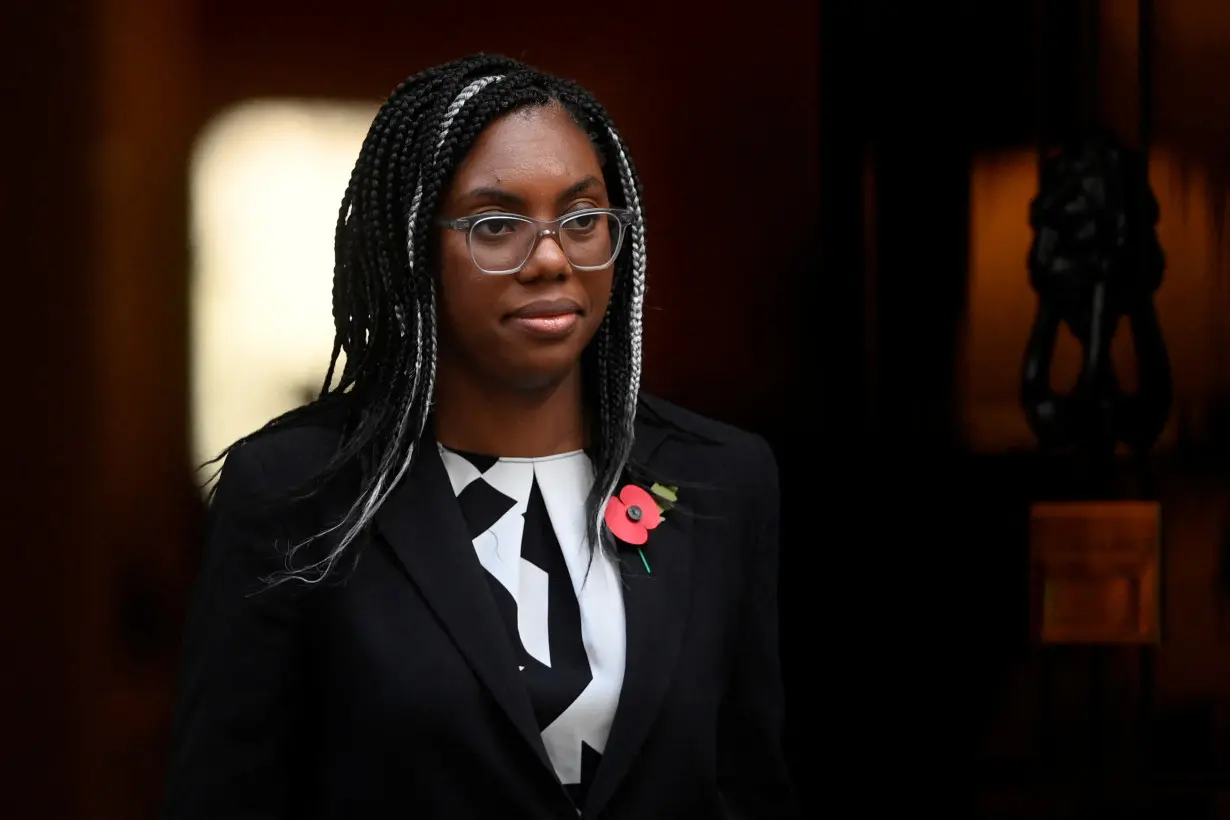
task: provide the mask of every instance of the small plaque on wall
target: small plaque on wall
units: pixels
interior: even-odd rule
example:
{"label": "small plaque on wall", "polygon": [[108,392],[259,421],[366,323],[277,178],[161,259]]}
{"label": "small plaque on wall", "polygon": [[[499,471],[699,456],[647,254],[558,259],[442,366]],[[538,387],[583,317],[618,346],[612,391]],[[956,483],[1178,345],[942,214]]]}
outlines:
{"label": "small plaque on wall", "polygon": [[1051,502],[1032,505],[1030,526],[1031,606],[1035,637],[1044,644],[1146,644],[1160,641],[1160,567],[1161,527],[1159,503],[1148,501],[1101,501],[1097,502]]}

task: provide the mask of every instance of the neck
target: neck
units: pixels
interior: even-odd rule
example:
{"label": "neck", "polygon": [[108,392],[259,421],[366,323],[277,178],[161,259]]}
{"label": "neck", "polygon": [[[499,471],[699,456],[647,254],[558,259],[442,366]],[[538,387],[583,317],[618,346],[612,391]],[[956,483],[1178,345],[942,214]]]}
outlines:
{"label": "neck", "polygon": [[435,389],[434,431],[437,442],[451,449],[496,456],[530,458],[554,455],[582,449],[586,442],[580,371],[579,365],[560,382],[535,390],[521,391],[498,385],[480,384],[475,380],[462,378],[450,379],[441,371]]}

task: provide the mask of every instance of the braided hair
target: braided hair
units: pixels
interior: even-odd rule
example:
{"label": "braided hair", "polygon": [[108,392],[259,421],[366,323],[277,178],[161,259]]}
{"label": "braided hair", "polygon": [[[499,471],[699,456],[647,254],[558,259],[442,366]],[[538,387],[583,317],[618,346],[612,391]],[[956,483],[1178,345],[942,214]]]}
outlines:
{"label": "braided hair", "polygon": [[[631,210],[630,239],[616,259],[611,303],[596,335],[582,355],[583,392],[592,412],[589,452],[596,476],[586,503],[590,551],[613,548],[601,511],[628,464],[632,446],[642,364],[642,318],[646,284],[646,249],[641,186],[630,158],[607,112],[585,89],[507,58],[481,54],[435,67],[407,79],[389,95],[369,128],[343,197],[336,226],[333,289],[334,343],[324,384],[316,400],[282,415],[225,449],[217,459],[255,436],[301,422],[320,409],[348,402],[352,410],[337,451],[322,471],[297,492],[300,499],[308,497],[342,469],[357,462],[362,466],[361,491],[344,518],[308,541],[330,536],[325,554],[296,568],[292,559],[306,542],[289,547],[284,570],[274,581],[320,582],[365,528],[414,461],[433,403],[437,359],[436,226],[439,205],[456,169],[482,131],[496,118],[521,108],[559,104],[588,135],[603,163],[605,182],[616,205]],[[340,353],[346,358],[334,385]]]}

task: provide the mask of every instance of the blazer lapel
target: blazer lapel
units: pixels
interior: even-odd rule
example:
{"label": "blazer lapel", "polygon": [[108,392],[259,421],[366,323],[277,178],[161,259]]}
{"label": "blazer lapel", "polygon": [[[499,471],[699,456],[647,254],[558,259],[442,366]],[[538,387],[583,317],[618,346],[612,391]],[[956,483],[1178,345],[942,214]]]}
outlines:
{"label": "blazer lapel", "polygon": [[[597,815],[629,771],[653,723],[669,685],[680,648],[689,604],[691,544],[691,521],[685,510],[665,515],[660,525],[650,532],[647,544],[643,547],[644,561],[635,548],[620,549],[620,563],[624,586],[627,649],[624,683],[604,753],[585,805],[585,816]],[[639,464],[652,466],[653,457],[666,436],[660,428],[638,425],[634,457]]]}
{"label": "blazer lapel", "polygon": [[378,511],[375,522],[394,549],[396,556],[459,650],[545,766],[553,772],[514,653],[470,539],[434,439],[424,434],[414,466]]}

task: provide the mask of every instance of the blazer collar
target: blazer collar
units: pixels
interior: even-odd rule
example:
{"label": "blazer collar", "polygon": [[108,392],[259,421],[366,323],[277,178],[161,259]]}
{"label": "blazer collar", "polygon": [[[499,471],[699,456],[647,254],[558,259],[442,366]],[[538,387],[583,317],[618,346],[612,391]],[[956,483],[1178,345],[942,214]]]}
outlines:
{"label": "blazer collar", "polygon": [[486,686],[536,756],[551,770],[529,697],[520,676],[518,661],[476,556],[435,441],[428,431],[419,443],[414,466],[378,511],[375,521],[410,578],[482,683]]}
{"label": "blazer collar", "polygon": [[[681,643],[689,604],[691,518],[682,510],[665,516],[659,526],[650,532],[647,544],[642,549],[644,561],[636,549],[621,549],[619,554],[624,586],[627,649],[624,682],[606,748],[587,797],[584,816],[597,816],[612,798],[620,782],[628,775],[657,715],[670,684]],[[659,475],[662,464],[661,449],[668,437],[660,426],[638,424],[632,459],[655,476],[667,482],[669,475]]]}
{"label": "blazer collar", "polygon": [[[532,751],[554,775],[513,650],[469,538],[433,436],[424,434],[414,467],[383,505],[375,520],[408,575],[479,678],[493,696]],[[622,779],[627,776],[647,736],[668,688],[682,638],[689,602],[691,520],[684,511],[665,517],[642,549],[645,562],[635,549],[619,551],[619,564],[624,583],[627,651],[624,682],[606,748],[583,809],[586,816],[595,815],[608,803]],[[660,426],[638,423],[632,458],[655,475],[660,470],[660,450],[668,437]]]}

